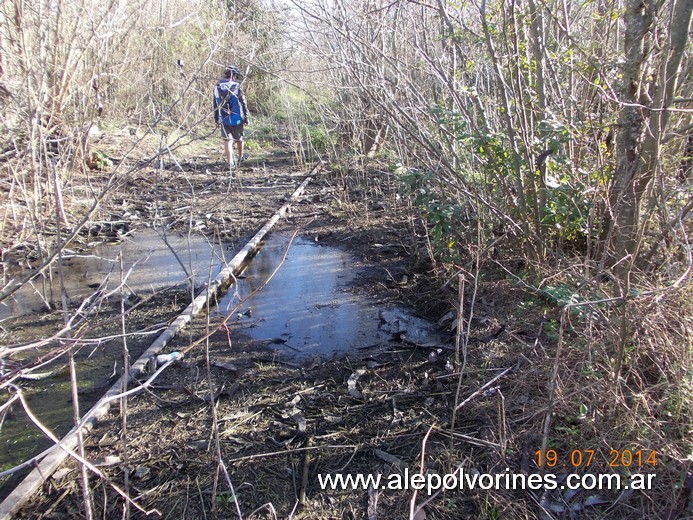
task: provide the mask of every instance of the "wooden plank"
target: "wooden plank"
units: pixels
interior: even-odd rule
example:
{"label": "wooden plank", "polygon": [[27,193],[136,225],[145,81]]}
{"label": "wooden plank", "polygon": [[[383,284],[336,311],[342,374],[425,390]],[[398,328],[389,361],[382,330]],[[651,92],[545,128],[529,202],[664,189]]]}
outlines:
{"label": "wooden plank", "polygon": [[0,520],[10,520],[40,487],[46,479],[52,475],[77,446],[78,433],[80,429],[84,438],[100,420],[110,411],[111,403],[117,400],[119,395],[129,382],[145,373],[149,367],[153,366],[153,359],[180,330],[191,321],[192,317],[207,307],[208,298],[228,289],[234,277],[239,275],[260,246],[262,241],[288,210],[292,203],[298,199],[312,179],[313,175],[317,174],[324,165],[321,161],[311,171],[306,179],[301,183],[288,200],[235,256],[230,262],[214,279],[167,328],[132,365],[128,374],[124,374],[82,418],[79,425],[75,426],[60,442],[39,456],[43,457],[31,472],[7,497],[0,505]]}

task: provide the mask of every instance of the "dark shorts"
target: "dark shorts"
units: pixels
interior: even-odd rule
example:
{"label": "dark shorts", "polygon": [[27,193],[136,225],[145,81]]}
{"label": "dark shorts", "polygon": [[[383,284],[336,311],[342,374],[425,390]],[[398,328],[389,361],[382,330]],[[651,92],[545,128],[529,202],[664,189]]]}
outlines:
{"label": "dark shorts", "polygon": [[233,126],[222,125],[221,126],[221,135],[222,139],[227,140],[232,139],[235,141],[243,141],[244,124],[237,125]]}

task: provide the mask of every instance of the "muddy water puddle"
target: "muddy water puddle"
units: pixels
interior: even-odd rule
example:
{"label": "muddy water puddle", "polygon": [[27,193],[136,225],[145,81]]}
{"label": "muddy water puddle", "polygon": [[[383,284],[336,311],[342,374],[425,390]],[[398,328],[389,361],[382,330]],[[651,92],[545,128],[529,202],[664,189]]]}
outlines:
{"label": "muddy water puddle", "polygon": [[[131,236],[126,236],[120,244],[98,244],[91,253],[79,253],[68,251],[64,258],[63,278],[68,300],[74,305],[91,295],[107,277],[109,288],[117,287],[120,282],[120,256],[122,252],[123,269],[126,276],[127,292],[138,294],[145,294],[192,279],[194,286],[206,281],[210,268],[214,277],[219,271],[222,264],[221,250],[218,245],[213,248],[202,235],[164,234],[153,229],[144,229]],[[8,318],[34,314],[46,311],[48,302],[60,302],[60,282],[57,269],[53,269],[48,276],[26,285],[0,304],[0,322]]]}
{"label": "muddy water puddle", "polygon": [[[435,334],[434,327],[428,322],[418,319],[405,309],[387,309],[381,304],[355,292],[353,286],[359,273],[348,253],[335,248],[323,246],[305,238],[297,238],[290,246],[286,260],[266,286],[252,296],[237,310],[234,318],[241,330],[252,338],[271,347],[284,358],[324,360],[370,346],[385,345],[394,340],[400,341],[400,333],[414,335],[423,342],[430,341]],[[242,300],[263,284],[279,264],[288,246],[289,238],[282,236],[272,236],[239,278],[236,292],[232,289],[219,303],[216,314],[225,316]]]}
{"label": "muddy water puddle", "polygon": [[[139,329],[168,319],[174,310],[175,299],[184,307],[191,297],[186,280],[198,287],[218,273],[230,252],[217,245],[213,246],[201,235],[168,234],[165,238],[153,229],[142,229],[117,244],[99,245],[89,254],[66,254],[63,272],[65,289],[72,308],[76,308],[86,298],[90,297],[107,278],[106,291],[116,289],[121,281],[120,258],[122,254],[123,271],[127,274],[125,294],[134,301],[162,291],[156,298],[157,308],[142,312],[133,327]],[[5,345],[15,344],[20,336],[24,343],[51,336],[62,324],[62,313],[46,311],[46,301],[60,301],[60,284],[57,275],[24,288],[0,305],[0,324],[7,329],[2,339]],[[117,338],[121,326],[117,318],[109,329],[92,333],[89,337],[104,334],[115,335],[116,339],[101,344],[82,347],[76,354],[81,406],[82,413],[98,400],[122,370],[122,341]],[[68,371],[60,370],[54,375],[38,381],[18,380],[33,412],[57,435],[62,436],[71,428],[72,407]],[[52,444],[28,420],[20,407],[16,406],[8,415],[0,417],[0,470],[4,470],[37,454]],[[31,356],[47,354],[43,348],[0,360],[0,375]],[[155,339],[156,334],[151,333],[129,341],[130,355],[134,360]],[[102,306],[96,322],[117,317],[120,295],[117,290],[111,301],[114,311]],[[53,372],[66,365],[66,355],[40,369],[41,373]],[[163,291],[172,286],[178,287],[176,291]]]}
{"label": "muddy water puddle", "polygon": [[[297,238],[291,245],[285,262],[266,286],[246,301],[233,318],[235,324],[247,336],[270,347],[280,359],[322,361],[351,352],[399,343],[407,336],[421,343],[435,341],[434,326],[401,309],[391,309],[352,290],[359,272],[350,256],[339,249],[323,246],[305,238]],[[107,273],[111,273],[110,286],[118,286],[121,268],[115,258],[122,252],[125,271],[134,266],[127,285],[135,293],[140,294],[185,281],[192,273],[197,285],[203,283],[216,274],[229,254],[211,246],[201,236],[168,236],[169,247],[151,230],[147,230],[116,246],[101,246],[90,256],[73,258],[65,271],[66,287],[72,301],[77,302],[90,294],[89,284],[99,284]],[[266,242],[219,304],[213,320],[229,313],[239,300],[245,298],[261,286],[280,263],[289,244],[289,237],[274,234]],[[70,428],[72,411],[67,373],[44,380],[23,383],[33,410],[57,435],[63,435]],[[121,371],[121,341],[114,341],[97,352],[83,351],[78,368],[80,384],[94,392],[82,395],[80,405],[84,413],[106,390],[110,375],[119,375]],[[18,408],[4,423],[0,437],[0,470],[9,468],[51,445],[26,419]],[[18,296],[5,312],[30,313],[41,307],[42,301],[29,294]],[[155,339],[155,335],[148,338],[138,351],[130,350],[134,359]],[[187,274],[181,267],[176,255],[186,266]]]}

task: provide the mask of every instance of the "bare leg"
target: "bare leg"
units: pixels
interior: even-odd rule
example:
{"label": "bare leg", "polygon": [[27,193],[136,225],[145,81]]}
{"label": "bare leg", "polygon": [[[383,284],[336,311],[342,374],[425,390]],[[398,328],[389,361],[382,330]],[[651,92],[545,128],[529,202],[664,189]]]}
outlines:
{"label": "bare leg", "polygon": [[244,141],[242,140],[238,140],[240,141],[236,141],[236,146],[238,153],[239,160],[243,155],[244,145]]}
{"label": "bare leg", "polygon": [[232,147],[232,141],[229,139],[224,141],[224,153],[227,163],[229,163],[231,159]]}

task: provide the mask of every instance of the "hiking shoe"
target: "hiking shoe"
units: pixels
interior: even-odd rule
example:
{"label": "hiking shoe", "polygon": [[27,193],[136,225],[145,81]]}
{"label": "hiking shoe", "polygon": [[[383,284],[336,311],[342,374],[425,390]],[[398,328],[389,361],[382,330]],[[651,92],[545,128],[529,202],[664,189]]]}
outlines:
{"label": "hiking shoe", "polygon": [[240,157],[239,160],[239,164],[246,161],[248,159],[248,155],[247,153],[243,153]]}

